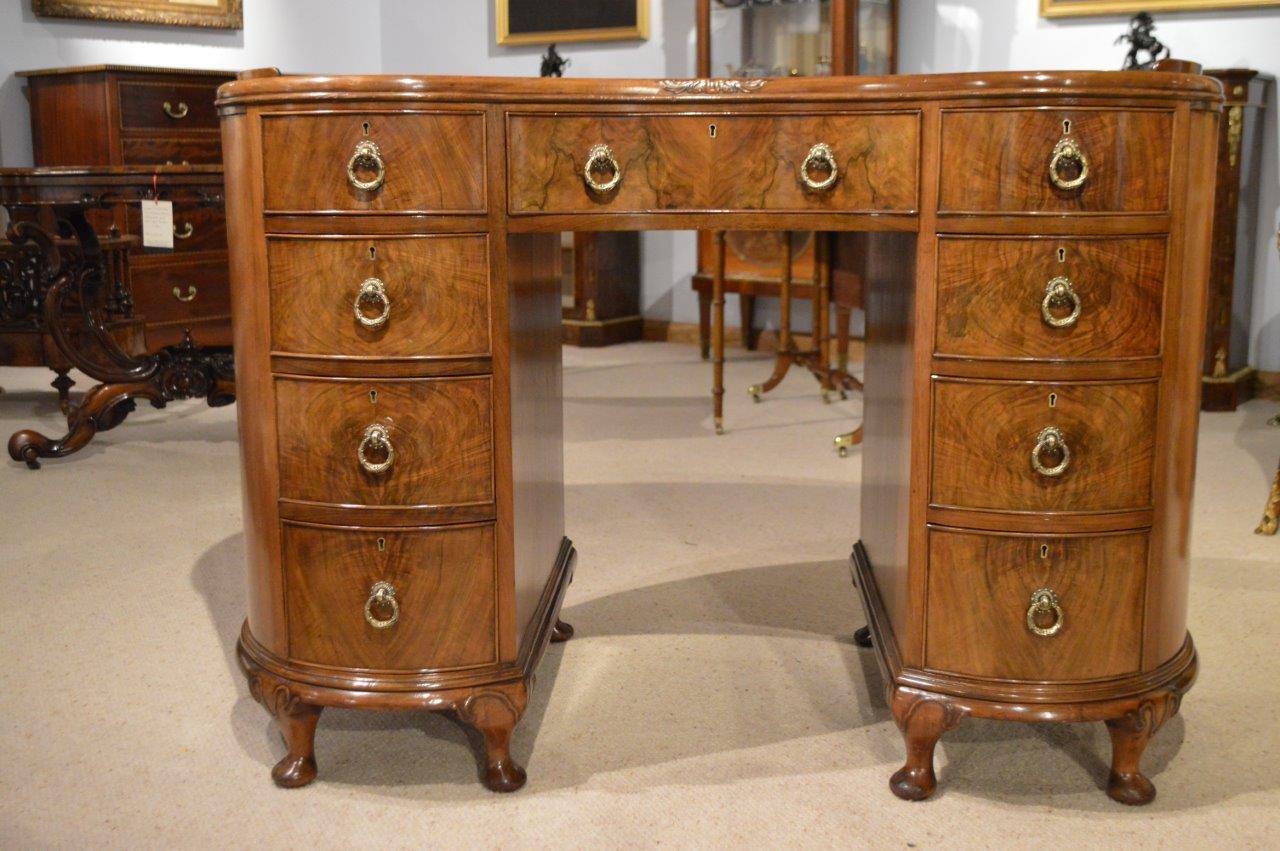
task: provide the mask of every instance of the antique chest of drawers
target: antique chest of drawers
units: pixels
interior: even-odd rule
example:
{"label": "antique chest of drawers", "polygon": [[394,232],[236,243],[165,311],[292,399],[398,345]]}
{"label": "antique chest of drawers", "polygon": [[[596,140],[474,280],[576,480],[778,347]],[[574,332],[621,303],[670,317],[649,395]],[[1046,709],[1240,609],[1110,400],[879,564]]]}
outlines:
{"label": "antique chest of drawers", "polygon": [[1183,73],[1016,74],[766,81],[545,81],[376,77],[292,78],[256,71],[220,90],[228,189],[250,605],[238,652],[253,694],[277,717],[289,748],[274,775],[285,786],[314,778],[313,733],[323,705],[452,710],[484,734],[486,783],[507,791],[525,780],[508,747],[545,642],[571,634],[557,616],[574,561],[564,528],[557,232],[657,228],[863,231],[868,335],[861,537],[852,561],[889,700],[907,746],[907,762],[889,784],[901,798],[924,798],[934,790],[933,749],[941,734],[969,715],[1019,720],[1107,721],[1114,744],[1109,794],[1126,803],[1146,803],[1155,791],[1137,764],[1150,735],[1175,712],[1197,669],[1186,621],[1187,555],[1216,126],[1222,96],[1216,82]]}
{"label": "antique chest of drawers", "polygon": [[[234,76],[226,72],[144,68],[106,65],[18,72],[26,81],[31,117],[34,164],[40,166],[119,165],[214,165],[222,163],[220,131],[214,101],[217,87]],[[227,345],[231,342],[229,282],[224,214],[217,198],[206,204],[188,200],[174,203],[174,251],[136,251],[129,261],[135,311],[144,319],[148,349],[179,343],[184,329],[190,329],[195,340],[202,345]],[[101,231],[113,226],[123,234],[141,236],[140,212],[136,204],[121,204],[93,221]]]}

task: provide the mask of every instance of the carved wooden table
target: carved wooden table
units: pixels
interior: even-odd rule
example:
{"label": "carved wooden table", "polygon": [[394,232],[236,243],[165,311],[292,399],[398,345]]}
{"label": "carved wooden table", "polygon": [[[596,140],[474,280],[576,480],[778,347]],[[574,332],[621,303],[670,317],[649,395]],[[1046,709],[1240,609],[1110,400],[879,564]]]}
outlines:
{"label": "carved wooden table", "polygon": [[[127,268],[108,275],[100,240],[87,218],[88,211],[109,208],[117,204],[159,198],[215,207],[222,205],[222,169],[214,166],[0,168],[0,202],[16,220],[32,217],[11,230],[9,240],[19,246],[33,247],[44,255],[44,265],[57,270],[43,297],[44,324],[65,361],[101,383],[90,390],[81,402],[68,410],[68,431],[64,436],[52,439],[32,430],[22,430],[9,437],[9,456],[36,470],[40,458],[62,457],[81,449],[95,434],[118,426],[135,407],[135,399],[143,397],[159,408],[176,399],[205,398],[212,407],[234,402],[234,368],[229,348],[201,348],[187,334],[179,343],[142,356],[121,346],[114,330],[121,295],[103,293],[113,288],[111,282],[127,276]],[[77,250],[70,254],[61,254],[47,224],[50,219],[61,236],[76,240]],[[77,324],[66,322],[68,298],[76,305]]]}
{"label": "carved wooden table", "polygon": [[289,748],[273,773],[280,785],[304,785],[316,776],[313,738],[322,706],[453,711],[484,736],[484,781],[495,790],[518,789],[526,776],[508,750],[545,643],[571,634],[557,618],[575,558],[564,532],[558,231],[661,229],[866,231],[866,411],[861,532],[852,560],[888,696],[908,752],[890,787],[901,798],[925,798],[935,789],[932,755],[939,736],[969,715],[1028,721],[1106,721],[1115,745],[1108,794],[1124,803],[1146,803],[1155,793],[1138,762],[1151,735],[1174,713],[1197,671],[1187,626],[1188,544],[1217,125],[1223,97],[1216,81],[1190,74],[1070,72],[808,79],[643,81],[280,76],[262,70],[221,88],[250,594],[238,652],[253,694],[276,716]]}

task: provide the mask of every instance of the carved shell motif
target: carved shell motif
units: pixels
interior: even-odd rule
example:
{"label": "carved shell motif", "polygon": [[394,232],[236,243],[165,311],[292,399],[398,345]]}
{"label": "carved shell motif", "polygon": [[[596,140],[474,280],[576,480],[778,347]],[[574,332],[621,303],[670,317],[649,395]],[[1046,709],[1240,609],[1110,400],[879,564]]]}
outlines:
{"label": "carved shell motif", "polygon": [[700,79],[679,80],[669,79],[660,81],[660,87],[671,94],[721,94],[744,93],[757,91],[765,85],[768,80],[761,78],[698,78]]}

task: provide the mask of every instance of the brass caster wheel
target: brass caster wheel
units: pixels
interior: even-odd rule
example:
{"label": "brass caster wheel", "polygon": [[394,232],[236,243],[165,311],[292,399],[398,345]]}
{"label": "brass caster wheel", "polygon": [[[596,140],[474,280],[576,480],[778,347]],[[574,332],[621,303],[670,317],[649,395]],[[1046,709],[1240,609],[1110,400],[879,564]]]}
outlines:
{"label": "brass caster wheel", "polygon": [[747,388],[748,395],[750,395],[755,403],[760,403],[762,399],[761,395],[762,389],[760,385],[752,385]]}
{"label": "brass caster wheel", "polygon": [[850,447],[854,444],[853,433],[839,435],[834,438],[833,443],[839,457],[844,458],[848,457]]}

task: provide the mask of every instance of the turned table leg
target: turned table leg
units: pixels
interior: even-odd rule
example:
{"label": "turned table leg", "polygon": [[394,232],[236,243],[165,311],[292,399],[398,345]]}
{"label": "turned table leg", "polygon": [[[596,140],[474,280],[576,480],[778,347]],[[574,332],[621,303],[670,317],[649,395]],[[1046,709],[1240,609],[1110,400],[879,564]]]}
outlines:
{"label": "turned table leg", "polygon": [[1106,720],[1106,724],[1112,741],[1113,755],[1107,790],[1109,797],[1123,804],[1134,805],[1147,804],[1155,798],[1156,792],[1154,785],[1140,770],[1140,760],[1150,740],[1165,722],[1177,712],[1180,701],[1178,693],[1171,691],[1143,701],[1137,707],[1118,718]]}
{"label": "turned table leg", "polygon": [[936,777],[933,765],[935,746],[942,735],[959,724],[965,714],[963,709],[950,701],[902,689],[895,689],[890,701],[895,721],[902,733],[906,749],[906,759],[903,767],[892,775],[889,785],[895,795],[905,800],[924,800],[936,790]]}

